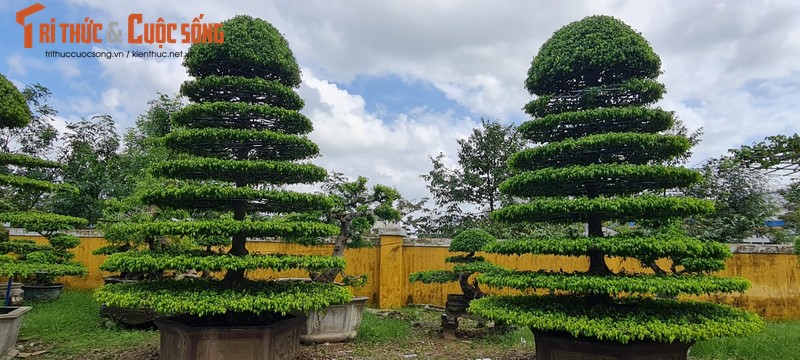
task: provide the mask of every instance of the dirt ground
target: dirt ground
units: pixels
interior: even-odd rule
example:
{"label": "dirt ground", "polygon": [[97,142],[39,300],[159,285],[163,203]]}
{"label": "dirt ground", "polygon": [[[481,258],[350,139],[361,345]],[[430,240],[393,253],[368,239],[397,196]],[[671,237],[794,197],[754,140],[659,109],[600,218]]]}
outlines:
{"label": "dirt ground", "polygon": [[[533,358],[532,344],[519,336],[513,331],[503,331],[487,327],[480,327],[476,321],[462,318],[457,339],[447,339],[442,336],[438,309],[426,310],[391,312],[372,312],[373,328],[380,327],[384,319],[391,319],[396,324],[401,323],[402,333],[394,335],[380,334],[366,339],[359,337],[355,341],[344,343],[330,343],[310,345],[301,345],[297,360],[370,360],[374,359],[413,360],[520,360]],[[90,349],[70,360],[158,360],[158,343],[153,343],[138,348],[116,349]],[[52,353],[27,358],[37,360],[47,360],[54,359]],[[37,344],[32,348],[25,348],[20,350],[29,351],[47,349],[47,344]]]}

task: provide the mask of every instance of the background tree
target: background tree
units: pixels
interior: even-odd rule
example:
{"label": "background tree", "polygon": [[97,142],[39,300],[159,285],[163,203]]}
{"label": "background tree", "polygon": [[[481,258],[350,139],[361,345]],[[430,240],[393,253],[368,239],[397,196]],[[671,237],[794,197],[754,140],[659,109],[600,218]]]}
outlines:
{"label": "background tree", "polygon": [[[159,93],[157,97],[149,101],[147,111],[138,117],[134,127],[128,130],[123,137],[124,147],[118,159],[120,168],[123,172],[121,182],[131,185],[147,173],[144,170],[150,165],[168,158],[168,152],[161,139],[170,132],[172,127],[170,120],[171,116],[183,108],[183,98],[179,96],[172,97]],[[126,194],[133,193],[129,189]]]}
{"label": "background tree", "polygon": [[[0,236],[0,257],[0,276],[8,277],[21,276],[38,285],[51,285],[57,276],[83,275],[86,271],[85,266],[72,260],[74,256],[69,250],[77,246],[80,240],[76,236],[64,234],[60,231],[86,225],[85,219],[38,211],[34,209],[36,204],[23,204],[6,201],[7,206],[0,210],[0,222],[7,222],[12,226],[39,233],[48,240],[48,244],[41,245],[29,240],[9,240],[7,236]],[[29,193],[62,192],[71,192],[76,190],[72,187],[21,175],[33,173],[31,169],[52,169],[60,167],[59,163],[41,159],[25,154],[11,153],[6,146],[0,153],[0,165],[4,171],[0,175],[0,186],[5,194],[13,193],[9,188],[25,190]],[[13,132],[8,129],[19,129],[29,125],[32,115],[25,98],[10,81],[0,74],[0,127],[5,135]],[[26,146],[24,141],[19,141],[21,148],[30,153],[36,153],[35,149]],[[42,129],[42,124],[34,120],[33,127]],[[16,134],[30,134],[30,131],[15,131]]]}
{"label": "background tree", "polygon": [[132,192],[133,183],[125,182],[123,170],[119,158],[120,139],[114,121],[110,116],[102,115],[67,124],[68,133],[63,136],[63,144],[59,151],[61,160],[65,165],[60,175],[64,182],[78,188],[80,192],[59,194],[53,197],[51,206],[53,211],[74,216],[82,217],[88,219],[90,224],[95,224],[102,215],[103,211],[103,201],[110,197],[126,195]]}
{"label": "background tree", "polygon": [[[294,90],[300,83],[300,70],[286,41],[274,27],[265,21],[247,16],[237,16],[222,23],[226,42],[219,44],[192,44],[183,64],[194,79],[183,83],[180,92],[192,102],[172,116],[172,129],[164,138],[164,144],[177,157],[153,165],[150,170],[153,175],[165,179],[165,186],[150,188],[141,195],[145,203],[163,208],[175,208],[190,211],[219,211],[222,215],[215,219],[114,224],[105,231],[117,238],[143,238],[147,236],[188,239],[189,243],[176,253],[169,249],[124,252],[111,255],[101,267],[105,270],[119,272],[181,272],[191,268],[221,275],[199,279],[142,281],[138,283],[105,285],[95,292],[96,299],[111,306],[130,308],[146,307],[165,314],[185,313],[196,316],[196,321],[215,325],[240,323],[244,319],[260,323],[271,313],[306,312],[349,301],[352,296],[347,288],[320,282],[283,282],[250,280],[245,271],[261,269],[305,269],[312,271],[345,267],[345,260],[329,256],[309,255],[250,254],[246,245],[250,237],[280,237],[287,241],[336,235],[338,228],[322,222],[289,220],[285,215],[329,209],[333,204],[329,197],[318,194],[305,194],[280,189],[285,185],[314,183],[326,179],[326,170],[303,161],[318,155],[318,147],[305,136],[312,130],[312,122],[299,112],[304,103]],[[228,244],[230,249],[221,254],[215,247]]]}
{"label": "background tree", "polygon": [[[756,169],[768,174],[773,174],[787,176],[793,176],[800,172],[800,136],[796,133],[791,136],[783,135],[770,136],[761,141],[735,149],[730,150],[733,154],[733,158],[747,168]],[[784,212],[780,218],[785,221],[788,230],[797,237],[798,244],[800,241],[800,215],[798,215],[798,207],[800,207],[800,181],[795,177],[787,186],[779,191],[784,200]]]}
{"label": "background tree", "polygon": [[769,179],[762,173],[756,170],[743,167],[732,159],[723,157],[716,159],[710,159],[701,166],[700,171],[703,175],[703,180],[686,189],[683,194],[691,197],[714,200],[716,210],[712,213],[693,217],[688,220],[686,227],[690,235],[706,240],[722,242],[739,242],[763,230],[767,219],[777,213],[778,207],[770,193],[769,186]]}
{"label": "background tree", "polygon": [[785,208],[786,212],[781,215],[779,219],[784,220],[786,229],[790,230],[794,235],[800,235],[800,182],[794,182],[779,192],[785,201]]}
{"label": "background tree", "polygon": [[439,231],[446,235],[455,235],[458,231],[473,227],[487,218],[489,213],[510,200],[498,191],[498,185],[512,174],[505,163],[511,155],[524,147],[525,141],[520,136],[514,124],[505,126],[496,121],[489,121],[481,118],[482,127],[474,129],[472,134],[467,138],[458,140],[458,167],[452,169],[446,166],[444,153],[431,158],[433,168],[429,173],[421,176],[428,182],[428,188],[433,196],[436,209],[427,211],[423,218],[418,220],[420,227],[425,227],[425,223],[438,223]]}
{"label": "background tree", "polygon": [[746,145],[738,149],[731,150],[735,158],[748,167],[770,171],[782,171],[790,174],[797,173],[800,169],[800,136],[796,133],[790,136],[784,135],[769,136],[762,141],[748,146]]}
{"label": "background tree", "polygon": [[[723,305],[670,299],[679,295],[743,291],[749,286],[746,280],[705,275],[722,268],[730,253],[726,245],[693,239],[665,226],[656,230],[605,236],[601,227],[605,221],[647,220],[656,225],[714,210],[709,200],[655,195],[666,189],[681,188],[701,180],[698,173],[689,169],[661,165],[682,155],[692,146],[687,136],[663,134],[674,126],[674,113],[648,106],[661,99],[665,87],[656,81],[662,63],[643,37],[621,21],[608,16],[592,16],[565,26],[548,39],[533,59],[525,85],[531,94],[539,96],[524,107],[535,118],[519,127],[520,134],[539,145],[519,152],[508,160],[516,175],[499,186],[506,195],[530,199],[525,203],[505,206],[491,214],[495,220],[513,223],[545,222],[554,223],[585,222],[589,236],[545,240],[525,237],[486,246],[489,253],[516,255],[524,253],[588,257],[588,271],[496,271],[479,274],[478,282],[494,287],[550,291],[550,295],[489,296],[472,302],[470,312],[503,323],[530,327],[537,338],[537,359],[549,359],[538,340],[550,332],[566,333],[576,337],[623,343],[642,340],[666,343],[687,343],[715,336],[738,335],[763,328],[763,321],[757,316]],[[611,270],[605,259],[613,256],[637,259],[654,271]],[[674,265],[667,270],[654,264],[655,259],[670,258]]]}
{"label": "background tree", "polygon": [[[184,107],[181,98],[158,93],[158,97],[148,102],[149,108],[137,118],[135,126],[127,131],[124,137],[124,148],[117,160],[121,174],[114,177],[125,184],[132,184],[132,190],[119,191],[117,196],[103,200],[103,212],[100,226],[104,228],[120,222],[141,223],[179,219],[199,218],[207,215],[196,213],[192,214],[185,210],[163,208],[143,203],[141,195],[151,188],[167,186],[163,179],[153,177],[146,169],[149,165],[170,159],[170,155],[162,139],[170,132],[172,127],[170,118]],[[142,245],[151,250],[156,250],[161,246],[170,246],[169,241],[163,237],[157,237],[150,234],[139,234],[135,236],[127,234],[119,238],[114,236],[119,234],[112,231],[104,236],[110,245],[96,249],[94,253],[108,255],[119,252],[133,250]],[[129,279],[139,279],[147,277],[161,276],[161,273],[146,273],[123,273],[119,276]]]}

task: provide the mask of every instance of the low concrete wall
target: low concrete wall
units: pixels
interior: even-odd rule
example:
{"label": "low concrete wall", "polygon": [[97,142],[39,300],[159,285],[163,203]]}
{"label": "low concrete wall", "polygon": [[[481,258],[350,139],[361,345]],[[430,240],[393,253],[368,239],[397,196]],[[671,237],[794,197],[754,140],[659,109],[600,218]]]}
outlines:
{"label": "low concrete wall", "polygon": [[[435,269],[447,269],[451,266],[443,261],[452,254],[447,251],[450,239],[404,239],[402,232],[391,230],[382,233],[380,239],[375,239],[373,248],[347,249],[346,254],[347,274],[368,274],[369,280],[365,287],[353,289],[356,296],[368,296],[370,306],[385,308],[396,308],[411,304],[431,304],[441,306],[445,303],[447,294],[460,292],[458,284],[410,284],[407,279],[412,272]],[[769,319],[800,319],[800,263],[797,255],[792,254],[792,247],[787,245],[731,245],[734,256],[728,260],[726,269],[717,275],[724,276],[740,276],[751,281],[751,288],[743,294],[707,296],[710,300],[733,305],[755,312]],[[71,288],[92,289],[101,285],[103,276],[112,275],[97,269],[107,256],[92,255],[93,250],[106,244],[100,232],[89,230],[73,232],[82,238],[82,242],[74,251],[78,260],[87,265],[89,272],[85,278],[66,278],[62,281]],[[547,256],[541,255],[501,256],[491,254],[480,254],[492,262],[505,267],[529,270],[545,269],[571,271],[588,270],[588,259],[584,257]],[[248,249],[254,253],[332,254],[332,245],[304,246],[271,240],[248,242]],[[308,274],[303,271],[290,271],[278,272],[262,270],[248,274],[254,278],[304,277]],[[609,259],[608,264],[614,270],[624,269],[641,271],[641,267],[636,260]],[[28,238],[37,241],[45,241],[41,237],[11,228],[11,238]],[[515,293],[512,291],[499,291],[495,289],[484,289],[489,293]]]}

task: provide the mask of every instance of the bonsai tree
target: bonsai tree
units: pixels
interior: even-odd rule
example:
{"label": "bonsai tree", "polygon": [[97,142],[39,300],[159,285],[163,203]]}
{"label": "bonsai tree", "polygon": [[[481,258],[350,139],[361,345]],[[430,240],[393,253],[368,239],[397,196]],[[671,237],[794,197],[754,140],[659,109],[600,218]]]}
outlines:
{"label": "bonsai tree", "polygon": [[455,331],[458,327],[458,317],[467,315],[466,311],[471,301],[475,299],[481,298],[485,295],[473,275],[479,272],[490,271],[495,267],[480,256],[475,256],[475,252],[479,251],[487,245],[496,241],[492,235],[481,229],[468,229],[457,234],[452,240],[448,250],[455,253],[467,253],[458,255],[447,257],[444,262],[456,264],[451,270],[431,270],[412,273],[409,279],[411,283],[420,282],[427,284],[436,283],[447,283],[457,281],[463,294],[448,294],[444,313],[441,319],[445,337],[455,338]]}
{"label": "bonsai tree", "polygon": [[[149,281],[104,285],[94,293],[97,300],[119,308],[148,308],[162,314],[186,314],[194,324],[221,325],[265,324],[291,312],[304,312],[350,301],[352,296],[347,288],[320,282],[262,281],[248,278],[246,271],[300,269],[312,271],[345,267],[345,259],[319,255],[255,254],[247,250],[247,238],[280,237],[288,241],[336,235],[337,227],[319,222],[289,219],[288,214],[329,209],[334,203],[329,197],[319,194],[306,194],[282,189],[285,185],[314,183],[325,179],[327,171],[303,161],[318,155],[318,147],[305,136],[312,130],[312,122],[299,112],[304,103],[294,90],[300,83],[300,71],[287,42],[275,28],[267,22],[247,16],[237,16],[222,23],[224,43],[192,44],[183,63],[192,78],[181,85],[181,94],[192,102],[172,116],[172,127],[162,141],[176,158],[153,164],[149,170],[163,184],[142,190],[141,198],[144,203],[164,209],[184,209],[193,216],[188,220],[160,220],[112,224],[105,230],[108,237],[119,239],[166,238],[191,242],[179,247],[142,248],[113,254],[101,265],[103,270],[119,272],[154,272],[177,273],[194,268],[210,276],[178,281],[160,278]],[[220,216],[202,218],[194,215],[215,212]]]}
{"label": "bonsai tree", "polygon": [[[674,299],[679,295],[742,292],[750,285],[745,279],[716,277],[708,274],[723,268],[730,253],[726,245],[696,240],[666,226],[672,220],[713,211],[713,204],[706,200],[664,195],[666,189],[683,188],[700,180],[700,174],[690,169],[662,165],[688,151],[691,143],[685,136],[664,134],[676,123],[673,112],[651,107],[665,92],[664,86],[655,80],[660,73],[660,59],[641,35],[619,20],[606,16],[592,16],[565,26],[544,43],[532,62],[525,85],[529,92],[538,97],[523,108],[535,119],[522,124],[519,131],[529,140],[540,145],[518,152],[509,159],[509,166],[517,173],[499,187],[504,194],[527,200],[523,203],[506,206],[492,213],[493,219],[510,223],[586,223],[588,236],[547,240],[524,238],[487,245],[486,252],[506,255],[537,254],[587,257],[587,268],[574,271],[492,271],[477,276],[480,284],[526,291],[526,295],[484,297],[471,303],[470,311],[488,319],[531,328],[536,336],[537,359],[550,359],[551,339],[598,340],[613,344],[639,342],[655,346],[673,343],[681,348],[665,355],[650,347],[657,355],[685,358],[687,348],[695,341],[718,336],[736,336],[761,329],[765,323],[756,315],[715,303]],[[605,221],[648,223],[651,231],[605,236],[601,227]],[[645,270],[611,270],[606,261],[610,256],[640,260]],[[578,353],[600,356],[575,343],[569,344]],[[616,350],[635,351],[643,349],[621,346]],[[545,291],[534,295],[531,290]]]}
{"label": "bonsai tree", "polygon": [[497,239],[482,229],[469,229],[461,232],[452,239],[448,251],[456,253],[467,253],[446,258],[444,262],[456,264],[452,270],[431,270],[412,273],[409,278],[410,282],[421,282],[426,284],[437,283],[446,283],[458,281],[464,298],[467,302],[480,298],[485,295],[474,277],[470,283],[470,278],[477,272],[494,267],[481,256],[475,256],[475,252],[479,251],[489,244],[494,243]]}
{"label": "bonsai tree", "polygon": [[[374,185],[371,189],[367,187],[367,178],[360,176],[354,181],[350,181],[343,176],[343,174],[334,172],[328,177],[323,185],[323,190],[334,200],[334,205],[322,216],[327,222],[339,228],[339,233],[336,238],[332,255],[336,257],[344,257],[345,247],[358,247],[369,246],[362,237],[374,224],[377,220],[396,221],[400,219],[401,214],[394,206],[394,202],[402,197],[396,189],[383,185]],[[319,273],[311,273],[312,278],[317,281],[333,282],[339,274],[343,274],[343,268],[331,268]],[[366,276],[344,276],[345,283],[356,285],[363,284],[366,280]]]}
{"label": "bonsai tree", "polygon": [[[47,244],[38,244],[31,240],[9,240],[7,236],[0,237],[0,257],[0,276],[12,277],[21,276],[33,285],[46,286],[54,285],[56,277],[85,275],[86,267],[73,260],[74,256],[69,250],[76,247],[80,242],[78,237],[66,234],[61,231],[87,225],[85,219],[43,212],[40,203],[38,207],[23,206],[20,202],[8,201],[4,199],[0,215],[0,221],[30,231],[38,233],[47,239]],[[0,156],[0,184],[4,196],[12,197],[15,191],[37,192],[40,199],[46,194],[58,191],[75,191],[74,187],[21,175],[20,169],[50,169],[59,168],[62,164],[21,154],[2,152]],[[9,80],[0,74],[0,126],[4,129],[25,127],[30,120],[31,113],[24,97]]]}

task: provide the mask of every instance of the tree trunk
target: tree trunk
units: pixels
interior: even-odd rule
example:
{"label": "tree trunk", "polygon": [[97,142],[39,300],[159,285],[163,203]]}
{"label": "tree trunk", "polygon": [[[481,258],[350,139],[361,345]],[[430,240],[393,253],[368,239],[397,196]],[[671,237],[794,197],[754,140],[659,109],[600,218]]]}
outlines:
{"label": "tree trunk", "polygon": [[[590,261],[590,265],[588,273],[594,275],[603,275],[612,274],[605,261],[605,254],[593,248],[588,254]],[[589,214],[587,219],[588,231],[588,236],[599,238],[605,237],[602,230],[602,220],[598,214]],[[589,199],[599,197],[596,185],[587,185],[587,195]]]}
{"label": "tree trunk", "polygon": [[[593,247],[587,254],[589,256],[590,264],[588,274],[593,275],[608,275],[612,274],[605,261],[605,254]],[[589,238],[600,238],[604,237],[602,229],[602,220],[599,214],[589,214],[587,220],[587,230]],[[607,294],[590,294],[590,302],[597,304],[609,304],[612,298]],[[596,198],[599,196],[597,186],[595,185],[587,185],[587,198]]]}
{"label": "tree trunk", "polygon": [[[248,254],[248,251],[246,247],[246,234],[240,232],[232,236],[231,248],[228,253],[235,256],[243,256]],[[245,277],[244,276],[245,270],[228,270],[223,280],[226,283],[232,286],[235,286],[244,282]],[[237,200],[234,209],[234,220],[239,221],[244,221],[246,216],[247,200]],[[245,182],[241,179],[237,179],[236,184],[236,188],[246,186]]]}
{"label": "tree trunk", "polygon": [[[335,257],[343,257],[345,252],[346,241],[352,236],[350,225],[351,218],[348,216],[339,220],[340,228],[340,232],[335,241],[332,255]],[[320,273],[310,273],[312,280],[316,281],[332,283],[340,273],[341,275],[343,271],[342,268],[329,268]]]}

